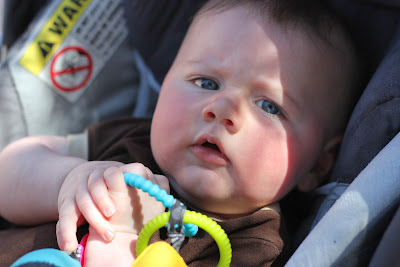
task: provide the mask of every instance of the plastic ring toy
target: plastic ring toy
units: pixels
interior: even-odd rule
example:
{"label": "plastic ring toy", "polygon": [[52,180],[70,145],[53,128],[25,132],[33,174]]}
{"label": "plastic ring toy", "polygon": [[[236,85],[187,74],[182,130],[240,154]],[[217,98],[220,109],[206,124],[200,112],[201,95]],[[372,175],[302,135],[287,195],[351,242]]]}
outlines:
{"label": "plastic ring toy", "polygon": [[[198,226],[204,230],[213,237],[218,246],[220,254],[220,259],[217,266],[221,267],[224,266],[229,266],[232,258],[232,251],[229,239],[224,230],[214,221],[208,217],[198,212],[186,210],[182,222],[188,226]],[[174,197],[166,193],[166,191],[161,189],[156,185],[152,184],[151,181],[147,180],[143,177],[130,173],[125,173],[124,176],[126,184],[132,187],[135,187],[142,190],[163,203],[165,207],[170,209],[175,201]],[[139,234],[136,246],[136,253],[138,257],[148,245],[150,239],[154,232],[163,227],[169,222],[170,212],[168,211],[154,218],[145,225]],[[193,227],[187,227],[191,229],[187,231],[192,233],[198,230],[193,230]]]}
{"label": "plastic ring toy", "polygon": [[[188,223],[195,224],[210,234],[214,239],[218,246],[220,253],[220,258],[219,262],[217,266],[229,266],[231,261],[232,255],[232,251],[230,242],[224,230],[214,221],[208,217],[200,213],[193,211],[187,210],[184,215],[183,223]],[[161,228],[165,226],[169,219],[170,212],[165,212],[148,222],[143,228],[140,233],[137,241],[136,250],[137,256],[139,256],[147,246],[150,239],[154,232]]]}

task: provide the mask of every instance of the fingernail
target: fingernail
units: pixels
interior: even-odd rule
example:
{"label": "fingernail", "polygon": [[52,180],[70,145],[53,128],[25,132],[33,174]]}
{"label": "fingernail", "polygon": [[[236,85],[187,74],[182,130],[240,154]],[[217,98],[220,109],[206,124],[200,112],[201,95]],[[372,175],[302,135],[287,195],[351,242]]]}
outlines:
{"label": "fingernail", "polygon": [[107,206],[106,212],[106,216],[109,217],[113,215],[115,211],[115,208],[113,206],[109,206],[108,208]]}
{"label": "fingernail", "polygon": [[105,240],[107,241],[111,241],[114,237],[114,233],[112,231],[108,230],[107,230],[104,235],[105,236]]}

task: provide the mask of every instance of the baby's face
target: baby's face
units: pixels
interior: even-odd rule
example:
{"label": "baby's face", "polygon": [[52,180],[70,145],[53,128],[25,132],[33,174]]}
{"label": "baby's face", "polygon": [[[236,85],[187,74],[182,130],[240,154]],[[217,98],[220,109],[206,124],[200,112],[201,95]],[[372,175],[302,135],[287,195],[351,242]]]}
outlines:
{"label": "baby's face", "polygon": [[315,44],[296,32],[290,32],[290,36],[274,24],[265,25],[248,16],[242,7],[216,14],[209,14],[197,19],[191,28],[163,84],[152,124],[151,141],[155,159],[167,175],[171,177],[171,184],[183,199],[203,210],[223,214],[244,214],[279,200],[313,167],[322,150],[325,140],[324,132],[328,122],[324,121],[325,101],[323,89],[327,82],[325,62],[320,63],[321,52],[316,52]]}

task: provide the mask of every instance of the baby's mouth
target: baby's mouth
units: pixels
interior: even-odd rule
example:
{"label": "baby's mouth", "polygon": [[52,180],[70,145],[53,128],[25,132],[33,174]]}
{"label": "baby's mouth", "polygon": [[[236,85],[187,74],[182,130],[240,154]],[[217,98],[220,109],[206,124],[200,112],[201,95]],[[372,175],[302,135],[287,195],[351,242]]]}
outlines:
{"label": "baby's mouth", "polygon": [[221,153],[221,151],[217,145],[209,142],[207,141],[205,142],[201,145],[201,146],[205,147],[210,148],[217,151]]}
{"label": "baby's mouth", "polygon": [[213,165],[222,166],[226,166],[226,165],[229,161],[229,160],[226,156],[221,148],[216,144],[209,140],[203,140],[203,142],[200,142],[196,145],[192,146],[192,150],[195,155],[201,160]]}

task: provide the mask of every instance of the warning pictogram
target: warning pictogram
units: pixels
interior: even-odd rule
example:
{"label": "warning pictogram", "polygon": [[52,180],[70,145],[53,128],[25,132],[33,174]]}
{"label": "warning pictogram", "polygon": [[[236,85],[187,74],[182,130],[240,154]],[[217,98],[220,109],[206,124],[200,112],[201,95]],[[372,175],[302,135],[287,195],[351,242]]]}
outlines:
{"label": "warning pictogram", "polygon": [[65,92],[71,92],[76,91],[81,89],[89,82],[91,75],[93,71],[93,64],[92,59],[89,53],[84,49],[80,47],[75,46],[71,46],[61,50],[54,57],[51,63],[50,69],[50,73],[51,79],[55,87]]}

